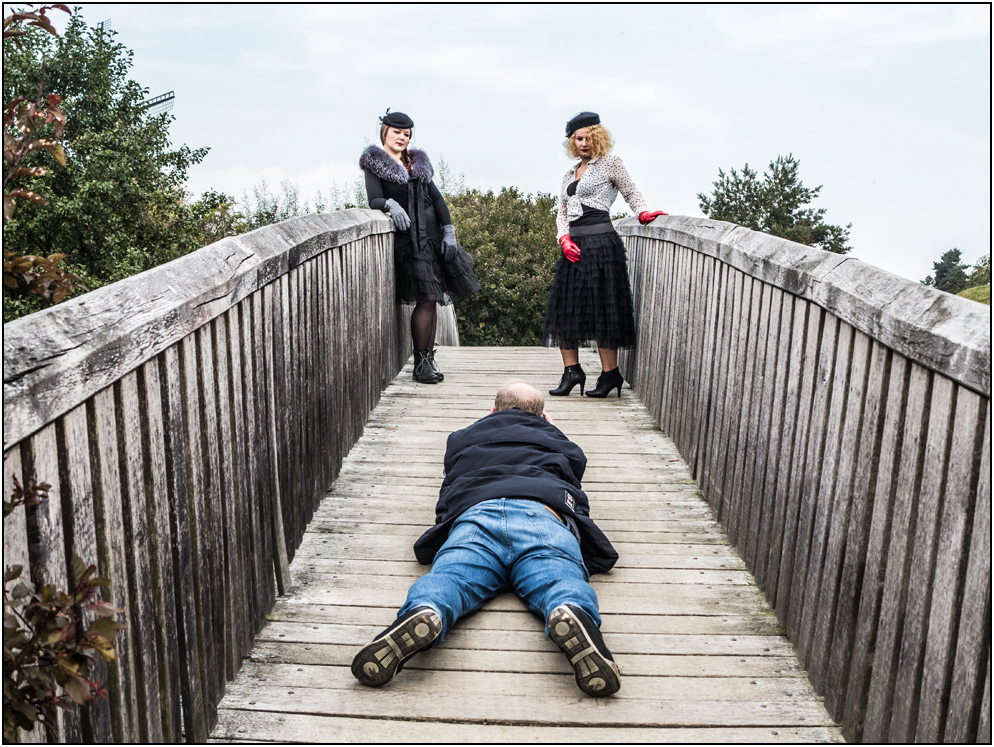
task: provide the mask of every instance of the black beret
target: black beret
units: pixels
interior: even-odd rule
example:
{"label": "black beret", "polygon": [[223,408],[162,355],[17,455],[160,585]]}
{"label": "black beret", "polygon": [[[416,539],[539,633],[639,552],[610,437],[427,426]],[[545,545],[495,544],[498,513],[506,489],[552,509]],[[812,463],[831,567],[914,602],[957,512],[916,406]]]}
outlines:
{"label": "black beret", "polygon": [[388,108],[385,115],[379,118],[380,123],[394,128],[402,129],[413,128],[414,124],[412,119],[407,115],[401,112],[390,112],[390,109]]}
{"label": "black beret", "polygon": [[600,119],[597,113],[590,112],[581,112],[572,118],[566,125],[566,136],[569,137],[578,129],[593,125],[600,124]]}

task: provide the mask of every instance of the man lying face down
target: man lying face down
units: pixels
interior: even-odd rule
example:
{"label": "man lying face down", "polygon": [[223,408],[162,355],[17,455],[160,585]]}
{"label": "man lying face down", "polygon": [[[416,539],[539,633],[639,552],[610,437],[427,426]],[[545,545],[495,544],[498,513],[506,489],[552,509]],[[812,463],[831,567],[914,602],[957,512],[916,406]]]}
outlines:
{"label": "man lying face down", "polygon": [[503,590],[512,590],[545,621],[546,632],[568,657],[580,690],[591,696],[610,696],[620,688],[620,672],[601,636],[597,597],[589,582],[589,574],[611,570],[619,555],[589,516],[589,505],[580,483],[587,462],[582,450],[560,431],[545,412],[543,394],[524,381],[513,380],[498,390],[491,414],[449,435],[444,462],[445,475],[436,507],[436,524],[419,538],[413,546],[419,563],[432,565],[431,571],[413,583],[394,623],[358,652],[352,663],[352,673],[362,684],[376,688],[390,681],[409,657],[440,642],[459,618],[477,610]]}

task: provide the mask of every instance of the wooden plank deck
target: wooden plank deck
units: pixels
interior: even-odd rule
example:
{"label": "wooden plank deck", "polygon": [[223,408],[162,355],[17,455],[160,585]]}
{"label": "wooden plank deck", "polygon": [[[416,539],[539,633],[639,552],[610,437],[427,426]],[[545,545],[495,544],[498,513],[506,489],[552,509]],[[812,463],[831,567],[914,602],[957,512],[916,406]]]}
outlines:
{"label": "wooden plank deck", "polygon": [[[393,620],[411,582],[428,570],[413,559],[412,542],[433,522],[446,436],[489,412],[496,389],[510,377],[521,376],[544,391],[557,384],[562,370],[558,352],[542,348],[441,348],[437,357],[447,379],[435,387],[413,383],[410,363],[387,390],[308,529],[291,567],[293,585],[277,605],[222,702],[212,741],[335,742],[842,742],[841,734],[812,689],[776,619],[702,499],[685,463],[627,386],[620,400],[580,398],[578,387],[569,398],[547,398],[547,409],[559,427],[585,450],[589,462],[583,485],[591,501],[591,514],[620,551],[616,569],[592,578],[600,601],[604,636],[622,671],[621,692],[609,699],[587,698],[577,688],[566,659],[544,634],[542,622],[511,594],[499,596],[478,613],[458,623],[438,648],[413,658],[393,682],[378,690],[359,686],[348,669],[356,651]],[[590,387],[600,367],[594,351],[580,350]]]}

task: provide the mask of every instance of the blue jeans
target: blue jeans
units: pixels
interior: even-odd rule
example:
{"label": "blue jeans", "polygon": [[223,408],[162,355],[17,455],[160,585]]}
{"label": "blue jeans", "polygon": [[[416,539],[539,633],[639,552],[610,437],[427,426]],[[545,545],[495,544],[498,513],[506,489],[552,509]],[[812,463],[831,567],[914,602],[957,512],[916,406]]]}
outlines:
{"label": "blue jeans", "polygon": [[480,502],[464,512],[455,522],[446,541],[435,557],[431,571],[410,586],[407,600],[398,613],[398,618],[417,606],[427,605],[438,611],[442,619],[442,631],[439,641],[459,618],[480,609],[485,602],[504,590],[512,590],[544,621],[555,607],[564,603],[574,604],[583,610],[600,626],[596,594],[590,585],[577,540],[565,525],[540,502],[524,499],[499,498]]}

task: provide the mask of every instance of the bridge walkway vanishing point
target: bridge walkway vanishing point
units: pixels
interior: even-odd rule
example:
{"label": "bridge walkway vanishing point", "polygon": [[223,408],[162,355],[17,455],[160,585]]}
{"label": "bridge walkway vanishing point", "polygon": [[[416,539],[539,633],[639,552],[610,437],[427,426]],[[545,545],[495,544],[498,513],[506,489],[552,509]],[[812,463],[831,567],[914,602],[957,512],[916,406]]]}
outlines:
{"label": "bridge walkway vanishing point", "polygon": [[[291,567],[292,587],[277,603],[221,703],[212,741],[417,742],[761,742],[842,741],[842,736],[812,688],[772,610],[713,517],[678,452],[627,386],[621,398],[547,397],[546,407],[560,429],[583,448],[589,460],[583,486],[591,501],[591,514],[620,552],[614,571],[591,578],[600,600],[605,638],[622,671],[622,690],[609,699],[586,698],[576,686],[567,660],[544,634],[542,623],[512,594],[504,594],[456,625],[437,649],[414,656],[395,680],[379,690],[360,686],[349,671],[353,654],[393,620],[410,584],[429,569],[415,561],[411,544],[433,522],[447,434],[488,413],[496,389],[511,377],[521,376],[543,390],[557,383],[561,370],[557,352],[542,348],[442,348],[438,359],[447,379],[437,387],[413,383],[410,362],[387,389],[310,524]],[[591,387],[600,368],[594,350],[580,350]]]}

